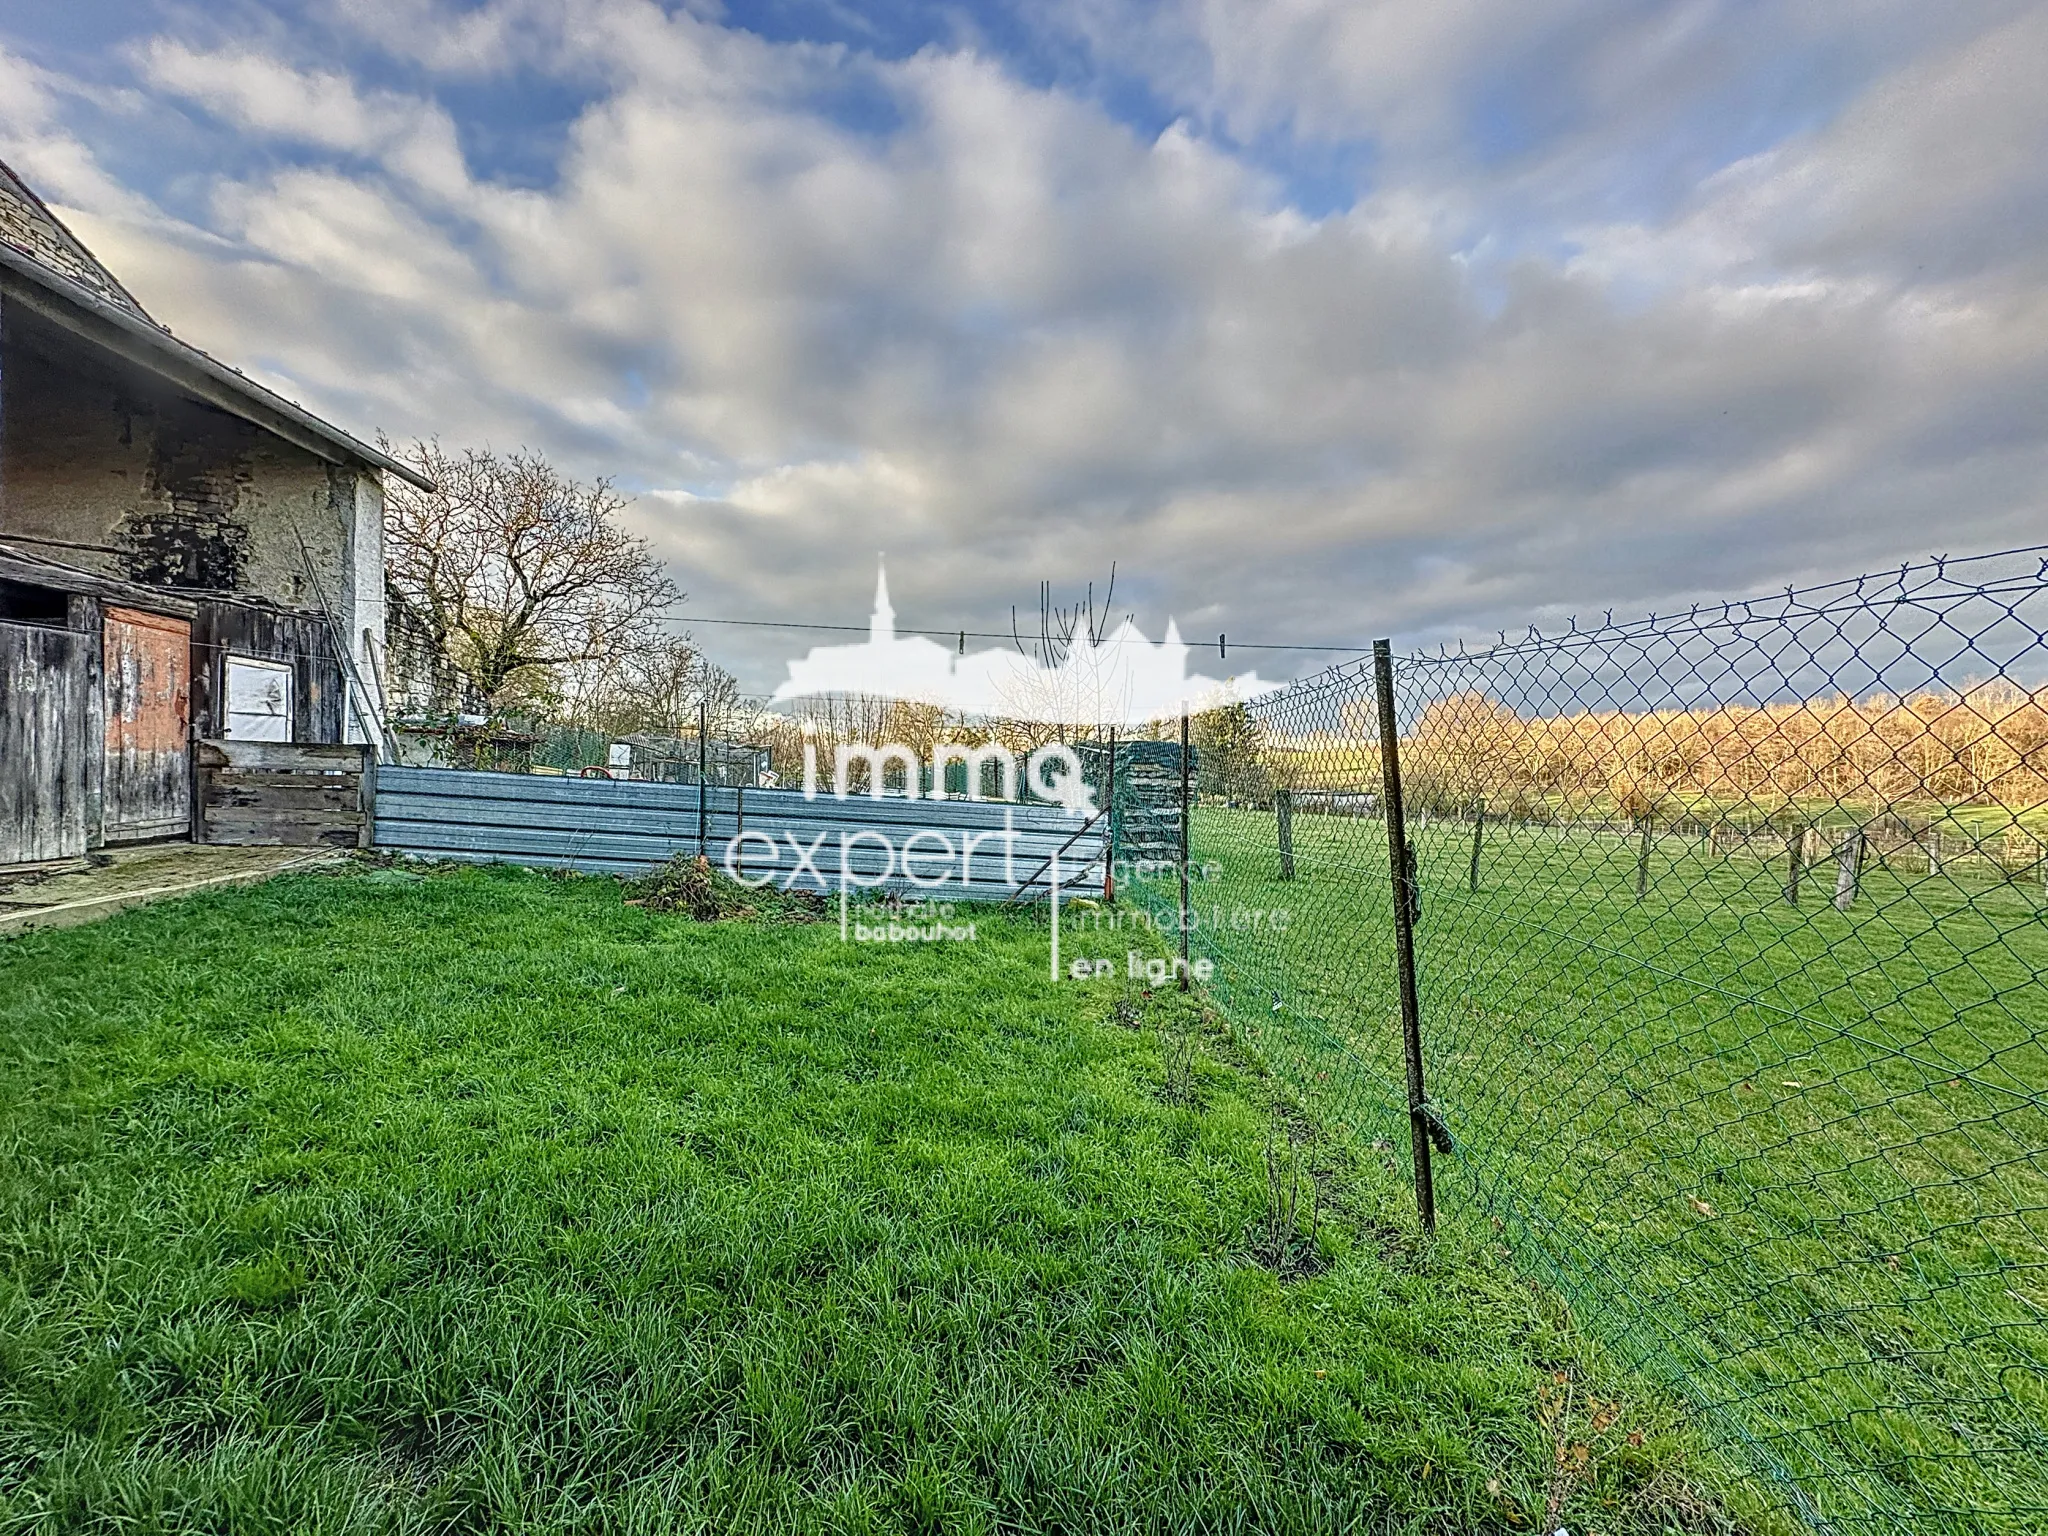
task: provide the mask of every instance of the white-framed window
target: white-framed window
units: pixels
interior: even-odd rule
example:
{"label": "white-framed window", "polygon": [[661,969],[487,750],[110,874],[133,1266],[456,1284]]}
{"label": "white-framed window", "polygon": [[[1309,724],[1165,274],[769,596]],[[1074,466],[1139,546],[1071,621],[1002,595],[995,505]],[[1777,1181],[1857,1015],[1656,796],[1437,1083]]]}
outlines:
{"label": "white-framed window", "polygon": [[287,742],[293,739],[293,669],[288,663],[229,655],[226,661],[226,734],[230,739]]}

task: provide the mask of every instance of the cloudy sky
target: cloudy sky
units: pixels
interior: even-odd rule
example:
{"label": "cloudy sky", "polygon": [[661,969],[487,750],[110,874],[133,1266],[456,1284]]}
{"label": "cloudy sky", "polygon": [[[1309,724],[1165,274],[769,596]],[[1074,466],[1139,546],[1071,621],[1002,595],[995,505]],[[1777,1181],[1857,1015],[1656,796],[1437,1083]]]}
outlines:
{"label": "cloudy sky", "polygon": [[[861,621],[882,549],[902,624],[995,629],[1048,578],[1065,595],[1119,566],[1119,613],[1247,640],[1429,639],[1569,613],[1628,612],[1950,553],[2048,541],[2048,7],[2002,0],[1440,0],[1029,0],[972,4],[791,0],[661,7],[648,0],[330,0],[274,4],[0,0],[0,150],[169,326],[357,432],[545,450],[581,474],[614,474],[700,614]],[[761,689],[804,638],[701,627],[698,638]],[[1270,676],[1315,664],[1299,654],[1244,658]]]}

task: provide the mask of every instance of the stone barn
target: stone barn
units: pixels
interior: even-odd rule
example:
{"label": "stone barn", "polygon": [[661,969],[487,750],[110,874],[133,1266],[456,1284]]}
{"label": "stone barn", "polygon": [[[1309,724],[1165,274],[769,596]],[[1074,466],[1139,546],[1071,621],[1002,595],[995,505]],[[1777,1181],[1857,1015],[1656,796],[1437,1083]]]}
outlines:
{"label": "stone barn", "polygon": [[302,743],[376,742],[384,723],[383,475],[426,484],[400,463],[168,332],[12,172],[0,164],[0,865],[67,858],[104,845],[191,836],[196,822],[195,744],[203,740]]}

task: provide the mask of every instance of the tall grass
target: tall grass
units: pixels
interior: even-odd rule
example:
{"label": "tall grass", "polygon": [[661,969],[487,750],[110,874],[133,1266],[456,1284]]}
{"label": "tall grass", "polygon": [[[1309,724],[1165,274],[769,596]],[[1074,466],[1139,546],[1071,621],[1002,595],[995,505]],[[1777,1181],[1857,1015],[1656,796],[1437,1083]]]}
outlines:
{"label": "tall grass", "polygon": [[[1438,819],[1417,827],[1423,910],[1418,939],[1429,1091],[1458,1148],[1439,1163],[1439,1210],[1479,1231],[1499,1225],[1531,1272],[1564,1289],[1589,1325],[1703,1406],[1730,1445],[1783,1476],[1789,1504],[1861,1527],[1975,1532],[2035,1529],[2048,1497],[2048,1039],[2048,906],[2038,885],[2011,881],[1990,866],[1868,865],[1849,911],[1836,909],[1831,866],[1790,906],[1779,865],[1693,837],[1595,835],[1582,828],[1488,824],[1477,890],[1470,888],[1471,823]],[[1195,857],[1220,873],[1197,887],[1197,911],[1227,918],[1196,933],[1196,948],[1219,962],[1217,993],[1264,1057],[1328,1118],[1406,1148],[1383,822],[1296,814],[1294,882],[1279,881],[1271,815],[1206,808],[1195,819]],[[1286,928],[1228,926],[1237,909],[1290,909]]]}
{"label": "tall grass", "polygon": [[[0,1528],[45,1531],[934,1531],[1729,1530],[1714,1470],[1656,1401],[1582,1342],[1552,1294],[1514,1277],[1482,1239],[1418,1243],[1394,1170],[1326,1130],[1244,1061],[1237,1038],[1191,1002],[1045,979],[1043,922],[991,915],[973,945],[841,946],[832,925],[694,923],[625,906],[612,883],[476,870],[303,877],[140,911],[0,949]],[[1297,1196],[1298,1229],[1276,1235],[1269,1197],[1277,1112]]]}

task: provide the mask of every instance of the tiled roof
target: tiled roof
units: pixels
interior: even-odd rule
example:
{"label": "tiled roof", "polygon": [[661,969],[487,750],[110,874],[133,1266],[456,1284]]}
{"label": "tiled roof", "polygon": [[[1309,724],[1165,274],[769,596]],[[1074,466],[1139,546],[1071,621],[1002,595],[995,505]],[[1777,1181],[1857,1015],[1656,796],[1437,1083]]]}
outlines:
{"label": "tiled roof", "polygon": [[0,240],[61,276],[142,319],[150,318],[136,300],[4,162],[0,162]]}

